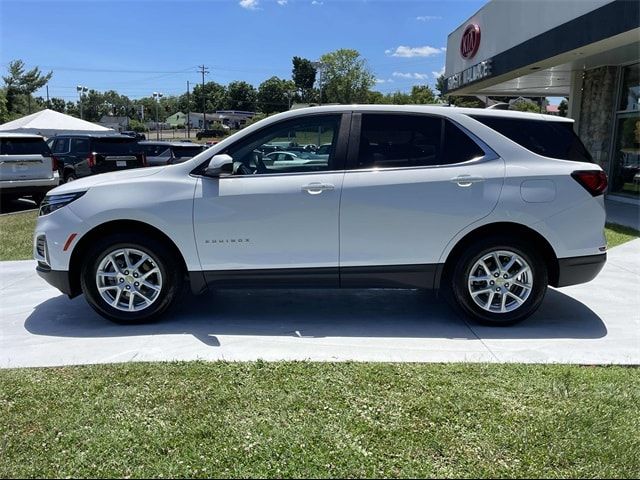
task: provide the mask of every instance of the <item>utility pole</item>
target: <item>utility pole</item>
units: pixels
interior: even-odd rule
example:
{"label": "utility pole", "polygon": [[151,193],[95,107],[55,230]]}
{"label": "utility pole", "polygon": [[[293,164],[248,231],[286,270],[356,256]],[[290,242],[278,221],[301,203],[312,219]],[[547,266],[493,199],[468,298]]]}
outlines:
{"label": "utility pole", "polygon": [[190,139],[190,84],[188,80],[187,82],[187,115],[186,124],[187,134],[187,138]]}
{"label": "utility pole", "polygon": [[206,106],[205,83],[205,74],[208,74],[209,72],[208,68],[204,65],[202,65],[198,67],[200,69],[202,76],[202,100],[203,122],[203,129],[206,129]]}
{"label": "utility pole", "polygon": [[159,114],[158,112],[159,108],[160,98],[163,97],[163,94],[158,92],[153,92],[153,97],[155,101],[156,99],[156,126],[157,140],[160,140],[159,119]]}
{"label": "utility pole", "polygon": [[50,103],[49,92],[48,85],[46,85],[47,104],[47,108],[49,108],[51,107]]}

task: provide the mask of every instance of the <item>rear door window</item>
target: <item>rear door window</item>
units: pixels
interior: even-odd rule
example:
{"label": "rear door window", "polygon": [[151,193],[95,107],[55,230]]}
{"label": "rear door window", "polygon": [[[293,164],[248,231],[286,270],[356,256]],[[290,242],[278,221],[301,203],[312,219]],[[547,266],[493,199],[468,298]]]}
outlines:
{"label": "rear door window", "polygon": [[41,155],[46,156],[50,155],[50,151],[43,138],[6,138],[1,140],[0,141],[0,154],[5,155]]}
{"label": "rear door window", "polygon": [[57,140],[56,138],[53,148],[53,153],[56,154],[61,154],[68,153],[69,151],[69,147],[70,139],[68,138],[58,138]]}
{"label": "rear door window", "polygon": [[484,156],[485,152],[468,135],[452,122],[442,117],[423,115],[373,114],[363,114],[362,119],[359,152],[356,168],[360,169],[373,168],[390,168],[446,165],[466,162]]}
{"label": "rear door window", "polygon": [[569,122],[499,117],[494,117],[482,115],[470,115],[471,117],[489,127],[532,152],[544,156],[559,159],[593,163],[593,159],[573,130],[573,124]]}
{"label": "rear door window", "polygon": [[85,155],[89,153],[89,138],[72,138],[71,141],[71,150],[74,154],[81,155]]}

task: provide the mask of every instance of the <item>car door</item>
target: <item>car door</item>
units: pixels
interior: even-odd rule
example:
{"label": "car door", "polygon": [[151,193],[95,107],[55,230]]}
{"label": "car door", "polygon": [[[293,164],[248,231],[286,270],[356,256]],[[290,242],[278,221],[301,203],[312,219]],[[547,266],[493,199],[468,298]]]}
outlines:
{"label": "car door", "polygon": [[490,213],[497,203],[504,177],[504,162],[484,144],[448,119],[426,115],[354,113],[348,166],[343,185],[340,216],[341,270],[341,284],[345,286],[374,285],[431,287],[440,257],[449,241],[461,230]]}
{"label": "car door", "polygon": [[[265,281],[303,285],[338,286],[339,226],[338,222],[340,195],[344,174],[350,114],[322,115],[308,115],[276,123],[239,140],[223,151],[234,159],[234,174],[217,178],[201,176],[197,185],[194,200],[194,230],[201,264],[209,283],[231,286],[236,280],[245,286]],[[264,164],[260,150],[266,144],[284,139],[299,143],[307,143],[310,138],[319,139],[333,146],[331,153],[324,164],[306,165],[295,165],[285,168]]]}

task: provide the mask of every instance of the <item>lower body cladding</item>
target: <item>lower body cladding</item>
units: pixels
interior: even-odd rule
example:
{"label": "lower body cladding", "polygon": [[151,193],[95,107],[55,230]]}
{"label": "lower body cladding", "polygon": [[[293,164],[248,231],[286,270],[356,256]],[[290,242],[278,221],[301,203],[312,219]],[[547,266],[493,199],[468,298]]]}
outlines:
{"label": "lower body cladding", "polygon": [[[398,288],[439,289],[445,264],[423,264],[418,265],[369,266],[347,267],[273,269],[206,271],[189,271],[189,279],[193,293],[199,294],[210,288]],[[552,286],[560,287],[589,282],[601,271],[606,261],[606,253],[596,255],[558,259],[558,279],[553,281]],[[50,284],[72,298],[83,292],[72,289],[68,271],[51,270],[46,264],[39,262],[36,272]]]}

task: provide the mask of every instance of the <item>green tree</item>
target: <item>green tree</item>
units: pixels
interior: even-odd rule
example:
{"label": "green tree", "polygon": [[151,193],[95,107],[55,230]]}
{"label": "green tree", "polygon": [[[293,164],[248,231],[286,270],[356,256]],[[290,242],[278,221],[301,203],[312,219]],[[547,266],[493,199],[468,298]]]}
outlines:
{"label": "green tree", "polygon": [[295,86],[294,82],[278,78],[276,75],[260,84],[257,94],[258,109],[267,115],[276,112],[281,112],[287,110],[290,105],[290,100],[295,92]]}
{"label": "green tree", "polygon": [[61,113],[65,113],[66,109],[66,103],[64,99],[55,97],[50,98],[50,106],[49,108],[53,110]]}
{"label": "green tree", "polygon": [[431,88],[427,85],[416,85],[412,87],[411,96],[412,103],[417,104],[431,104],[436,103],[436,98],[434,93]]}
{"label": "green tree", "polygon": [[568,102],[566,98],[564,98],[560,103],[558,107],[559,115],[562,117],[566,117],[568,113]]}
{"label": "green tree", "polygon": [[375,83],[375,77],[369,69],[365,61],[355,49],[341,49],[336,51],[325,54],[321,57],[322,69],[321,73],[323,101],[346,104],[368,101],[369,96],[369,90]]}
{"label": "green tree", "polygon": [[313,90],[316,79],[317,71],[313,64],[310,60],[300,57],[294,56],[292,60],[293,66],[292,73],[292,77],[295,87],[298,91],[301,101],[308,103],[313,101]]}
{"label": "green tree", "polygon": [[226,109],[248,111],[256,111],[257,93],[254,87],[246,82],[242,81],[236,81],[229,83],[227,89],[227,98]]}
{"label": "green tree", "polygon": [[226,108],[228,101],[228,94],[227,89],[225,86],[213,81],[204,84],[204,90],[202,84],[196,84],[190,97],[191,106],[187,105],[186,94],[184,98],[181,97],[181,106],[180,110],[185,112],[186,114],[189,109],[192,112],[202,112],[203,98],[203,90],[204,92],[207,113]]}
{"label": "green tree", "polygon": [[445,90],[446,88],[446,80],[444,74],[441,74],[436,80],[435,89],[437,90],[438,94],[438,98],[442,100],[446,100]]}
{"label": "green tree", "polygon": [[510,106],[510,110],[520,111],[525,112],[531,112],[540,113],[540,105],[531,100],[525,99],[520,99],[522,100],[512,102]]}
{"label": "green tree", "polygon": [[384,94],[378,91],[370,91],[368,94],[368,98],[367,103],[372,104],[382,104],[386,103]]}
{"label": "green tree", "polygon": [[37,66],[25,72],[25,63],[21,60],[15,60],[9,63],[7,76],[3,76],[4,83],[6,88],[7,108],[9,112],[26,113],[19,111],[19,101],[20,97],[26,98],[27,104],[27,113],[31,113],[32,99],[32,94],[37,90],[47,84],[52,76],[53,72],[43,74]]}
{"label": "green tree", "polygon": [[9,116],[9,112],[7,108],[6,89],[2,88],[1,90],[0,88],[0,124],[5,123],[10,120]]}

